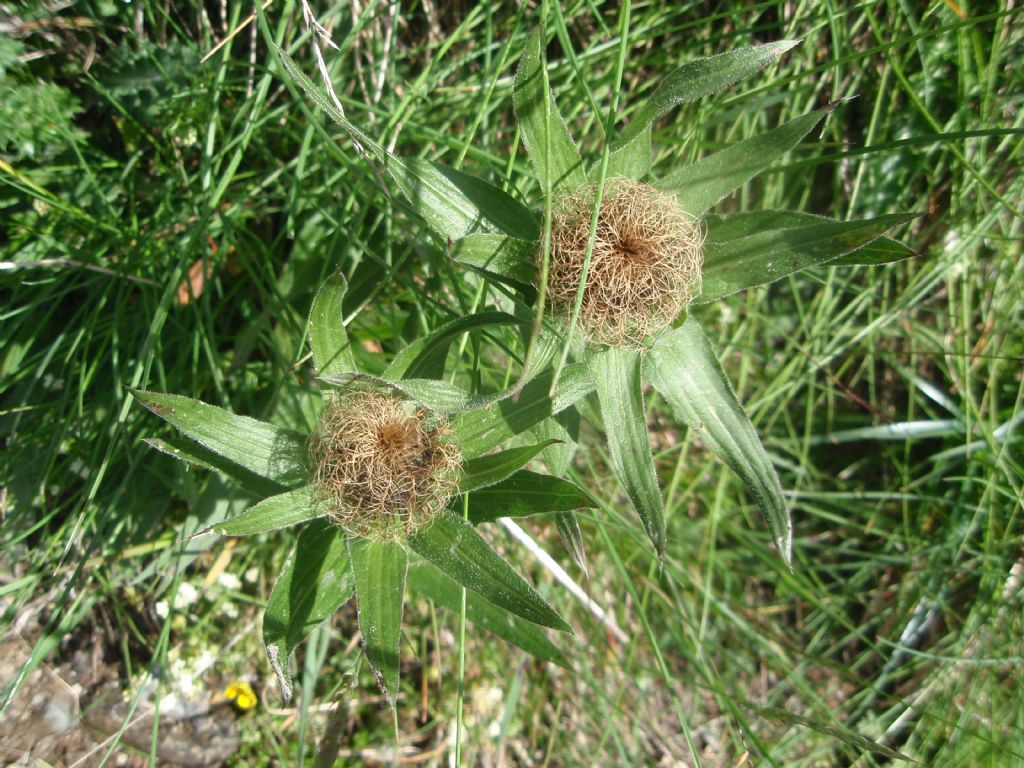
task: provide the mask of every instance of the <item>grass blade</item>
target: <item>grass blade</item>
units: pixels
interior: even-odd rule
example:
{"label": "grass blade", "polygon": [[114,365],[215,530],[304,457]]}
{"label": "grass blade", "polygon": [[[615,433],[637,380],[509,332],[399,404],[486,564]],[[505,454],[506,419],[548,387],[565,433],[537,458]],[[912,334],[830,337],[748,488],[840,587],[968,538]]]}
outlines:
{"label": "grass blade", "polygon": [[749,418],[738,401],[703,331],[692,315],[683,325],[660,339],[645,360],[644,371],[648,379],[668,403],[676,417],[701,434],[704,441],[743,481],[760,506],[779,552],[787,564],[791,564],[792,525],[778,477]]}
{"label": "grass blade", "polygon": [[588,362],[597,393],[606,434],[612,464],[644,526],[659,558],[663,558],[665,546],[665,523],[661,493],[648,440],[641,380],[641,355],[638,349],[608,347],[591,352]]}
{"label": "grass blade", "polygon": [[586,577],[589,577],[586,561],[586,554],[582,534],[576,514],[571,511],[556,513],[555,518],[556,526],[559,533],[560,540],[574,562]]}

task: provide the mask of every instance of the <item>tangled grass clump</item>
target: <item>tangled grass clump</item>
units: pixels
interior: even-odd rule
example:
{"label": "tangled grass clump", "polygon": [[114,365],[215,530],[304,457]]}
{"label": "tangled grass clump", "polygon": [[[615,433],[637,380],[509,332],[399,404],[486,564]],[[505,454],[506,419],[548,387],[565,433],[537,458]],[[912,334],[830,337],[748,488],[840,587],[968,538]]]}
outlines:
{"label": "tangled grass clump", "polygon": [[[629,178],[618,177],[607,180],[601,202],[590,262],[579,315],[579,326],[590,340],[614,346],[643,346],[644,340],[668,327],[700,291],[703,236],[698,223],[681,208],[673,196]],[[597,185],[593,183],[579,186],[557,202],[553,215],[548,288],[552,309],[570,316],[582,275],[594,206],[597,198]]]}
{"label": "tangled grass clump", "polygon": [[327,507],[327,516],[349,533],[375,540],[402,540],[431,522],[446,506],[457,490],[461,453],[443,422],[434,423],[427,412],[395,397],[370,391],[352,391],[325,406],[309,442],[311,466],[310,486],[317,501]]}

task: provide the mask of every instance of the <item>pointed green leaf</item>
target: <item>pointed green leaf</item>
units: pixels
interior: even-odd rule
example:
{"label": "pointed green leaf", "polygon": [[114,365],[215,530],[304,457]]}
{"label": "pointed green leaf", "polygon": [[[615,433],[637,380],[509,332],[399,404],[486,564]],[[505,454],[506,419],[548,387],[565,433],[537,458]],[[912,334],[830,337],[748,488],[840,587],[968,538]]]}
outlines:
{"label": "pointed green leaf", "polygon": [[649,172],[652,160],[652,134],[650,123],[630,140],[610,153],[606,177],[622,176],[638,180],[643,178]]}
{"label": "pointed green leaf", "polygon": [[533,445],[501,451],[468,460],[463,464],[460,479],[460,492],[464,493],[491,486],[504,480],[524,466],[542,451],[556,441],[550,440]]}
{"label": "pointed green leaf", "polygon": [[342,304],[348,286],[345,276],[339,272],[328,278],[319,289],[313,302],[308,322],[310,343],[315,367],[320,376],[333,375],[357,370],[344,324]]}
{"label": "pointed green leaf", "polygon": [[[810,226],[835,223],[834,219],[804,212],[764,210],[731,215],[726,217],[707,217],[716,220],[723,219],[728,221],[727,236],[731,239],[746,237],[770,229],[794,229]],[[846,266],[875,265],[892,262],[920,255],[902,243],[889,237],[882,236],[830,262],[828,266]],[[904,214],[913,218],[917,214]]]}
{"label": "pointed green leaf", "polygon": [[211,533],[228,536],[246,536],[280,529],[323,516],[325,512],[322,505],[318,505],[310,493],[309,488],[304,486],[295,490],[273,496],[251,506],[239,515],[228,519],[195,534],[199,536]]}
{"label": "pointed green leaf", "polygon": [[655,183],[654,187],[674,193],[682,208],[694,217],[699,217],[716,203],[757,175],[796,145],[834,108],[834,104],[794,119],[775,129],[727,147],[690,165],[682,167]]}
{"label": "pointed green leaf", "polygon": [[589,577],[586,561],[585,549],[581,532],[576,514],[572,512],[560,512],[555,515],[556,526],[562,543],[573,560],[583,573],[585,577]]}
{"label": "pointed green leaf", "polygon": [[508,563],[496,554],[470,523],[446,510],[426,528],[410,537],[408,543],[413,550],[461,585],[476,592],[489,601],[532,622],[564,631],[571,631],[570,627]]}
{"label": "pointed green leaf", "polygon": [[883,236],[831,262],[830,266],[842,267],[849,266],[876,266],[895,262],[921,255],[901,242],[892,238]]}
{"label": "pointed green leaf", "polygon": [[484,311],[459,317],[444,324],[425,336],[418,339],[398,353],[386,370],[383,377],[392,380],[417,378],[438,379],[444,375],[444,365],[451,344],[466,332],[493,327],[524,324],[514,315],[497,311]]}
{"label": "pointed green leaf", "polygon": [[594,386],[585,364],[577,363],[564,367],[558,389],[551,397],[548,392],[553,381],[553,372],[549,370],[527,383],[521,391],[454,415],[450,424],[467,459],[484,454],[502,442],[532,427],[552,415],[560,412],[593,391]]}
{"label": "pointed green leaf", "polygon": [[662,498],[648,440],[640,371],[641,363],[640,351],[636,349],[609,347],[591,352],[588,362],[596,388],[613,468],[623,485],[659,556],[663,558],[665,545],[665,523]]}
{"label": "pointed green leaf", "polygon": [[543,51],[544,39],[540,29],[535,29],[529,36],[516,76],[514,94],[514,104],[524,142],[542,189],[546,192],[561,187],[571,188],[585,183],[586,179],[578,151],[558,110],[550,91]]}
{"label": "pointed green leaf", "polygon": [[477,177],[441,164],[413,158],[400,159],[391,156],[387,163],[387,169],[415,211],[441,236],[456,240],[476,232],[486,231],[502,233],[521,240],[536,240],[539,235],[535,216],[521,203],[499,188]]}
{"label": "pointed green leaf", "polygon": [[406,575],[408,562],[406,552],[402,546],[393,542],[378,542],[354,537],[348,541],[358,599],[359,625],[368,661],[392,709],[396,707],[399,681],[399,647]]}
{"label": "pointed green leaf", "polygon": [[325,520],[315,520],[302,530],[272,590],[263,618],[263,637],[269,660],[279,682],[284,700],[290,701],[292,689],[291,677],[288,671],[288,661],[298,645],[313,629],[333,615],[353,594],[354,586],[349,557],[343,534],[338,527]]}
{"label": "pointed green leaf", "polygon": [[144,442],[163,453],[194,466],[220,472],[235,480],[242,488],[258,497],[265,497],[277,494],[284,490],[284,486],[253,473],[194,442],[179,436],[172,436],[165,439],[153,438],[145,438]]}
{"label": "pointed green leaf", "polygon": [[776,545],[786,563],[791,564],[792,528],[789,513],[778,477],[750,420],[742,408],[722,370],[711,346],[697,321],[691,316],[678,328],[662,337],[646,357],[644,368],[645,376],[664,398],[677,418],[699,433],[709,448],[717,455],[742,479],[762,510]]}
{"label": "pointed green leaf", "polygon": [[412,207],[441,236],[455,240],[479,230],[499,232],[530,241],[538,237],[536,218],[528,209],[501,189],[483,180],[466,173],[421,159],[401,159],[392,154],[371,139],[342,113],[323,90],[313,83],[280,47],[277,51],[288,74],[324,112],[342,127],[359,146],[373,155],[384,166]]}
{"label": "pointed green leaf", "polygon": [[468,518],[474,524],[492,522],[503,517],[517,517],[554,512],[564,512],[583,508],[596,507],[597,504],[587,492],[569,480],[526,470],[520,470],[501,482],[475,491],[468,496]]}
{"label": "pointed green leaf", "polygon": [[707,231],[704,249],[703,288],[697,303],[707,303],[744,289],[772,282],[802,269],[829,264],[845,254],[866,245],[889,229],[914,218],[916,214],[891,214],[867,220],[843,222],[823,219],[815,223],[796,227],[777,226],[748,234],[752,218],[764,222],[767,212],[759,212],[754,218],[744,214],[723,217],[709,216],[705,218]]}
{"label": "pointed green leaf", "polygon": [[678,104],[699,99],[732,85],[766,67],[799,42],[795,40],[782,40],[773,43],[735,50],[715,56],[697,59],[686,63],[665,77],[612,144],[613,151],[628,144],[640,133]]}
{"label": "pointed green leaf", "polygon": [[[535,657],[569,669],[569,664],[562,652],[550,641],[539,626],[501,609],[471,591],[466,592],[466,618],[477,627],[484,629],[517,646]],[[453,612],[460,612],[462,587],[426,562],[411,566],[409,570],[409,584],[417,592]]]}
{"label": "pointed green leaf", "polygon": [[558,477],[567,474],[577,450],[580,425],[579,411],[574,407],[570,407],[553,417],[546,419],[531,430],[538,441],[550,440],[555,442],[543,451],[541,457],[550,472]]}
{"label": "pointed green leaf", "polygon": [[233,414],[219,407],[181,396],[136,390],[130,390],[135,398],[147,409],[170,423],[190,438],[209,450],[259,475],[289,488],[304,481],[305,437],[298,433],[247,417]]}
{"label": "pointed green leaf", "polygon": [[455,261],[489,276],[493,276],[500,280],[512,282],[518,287],[531,286],[535,281],[537,272],[536,259],[537,245],[536,241],[521,240],[501,235],[484,233],[469,235],[453,243],[449,256]]}
{"label": "pointed green leaf", "polygon": [[366,374],[342,375],[323,378],[324,383],[334,386],[347,386],[354,382],[362,382],[371,383],[379,387],[390,389],[401,396],[421,404],[439,414],[448,414],[464,410],[470,398],[464,391],[444,380],[410,379],[394,381]]}

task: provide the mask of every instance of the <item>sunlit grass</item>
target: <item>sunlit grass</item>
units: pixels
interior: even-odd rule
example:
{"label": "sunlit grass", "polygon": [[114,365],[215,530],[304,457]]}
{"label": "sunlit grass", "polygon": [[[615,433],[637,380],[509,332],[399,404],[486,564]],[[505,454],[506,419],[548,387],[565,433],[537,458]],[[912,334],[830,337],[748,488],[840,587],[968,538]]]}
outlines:
{"label": "sunlit grass", "polygon": [[[640,84],[694,57],[781,37],[805,38],[773,70],[672,115],[657,126],[655,172],[688,161],[840,98],[848,98],[816,133],[718,210],[800,209],[847,219],[912,209],[925,215],[899,235],[922,256],[903,264],[800,275],[697,310],[781,474],[794,513],[794,571],[780,563],[757,509],[734,477],[652,397],[651,433],[670,526],[664,570],[660,569],[591,427],[583,427],[575,478],[601,493],[602,507],[580,516],[591,580],[583,583],[546,520],[526,526],[616,618],[630,642],[617,641],[500,532],[492,538],[574,622],[575,675],[545,667],[489,636],[468,638],[464,765],[505,763],[638,765],[663,758],[715,766],[749,760],[779,765],[888,764],[856,743],[856,735],[934,765],[1012,764],[1024,754],[1024,733],[1014,675],[1024,653],[1019,609],[1021,529],[1021,199],[1022,96],[1012,83],[1020,13],[938,3],[923,12],[895,2],[837,8],[813,4],[728,7],[707,19],[700,9],[653,4],[633,7],[623,117],[642,99]],[[194,63],[250,11],[240,5],[227,20],[143,3],[142,38],[128,15],[93,15],[87,27],[24,33],[25,51],[45,53],[6,70],[3,83],[54,79],[88,107],[76,120],[81,133],[44,138],[54,152],[28,155],[3,145],[2,366],[4,624],[36,616],[45,630],[28,636],[53,661],[70,631],[108,621],[125,640],[109,647],[122,675],[137,682],[174,647],[225,648],[217,670],[258,684],[265,703],[243,721],[242,765],[310,759],[328,721],[315,708],[341,694],[354,725],[341,754],[391,748],[391,720],[366,665],[356,665],[354,612],[341,614],[299,653],[297,705],[280,715],[254,623],[292,540],[280,534],[202,550],[177,538],[250,503],[236,487],[145,448],[154,423],[128,404],[125,386],[182,393],[308,432],[320,397],[302,371],[307,310],[316,287],[339,266],[350,276],[346,308],[359,364],[372,371],[415,338],[476,307],[509,308],[502,290],[451,264],[438,240],[378,183],[369,165],[311,109],[288,95],[283,74],[248,28],[203,66]],[[534,19],[481,4],[457,17],[378,7],[354,30],[348,8],[318,8],[341,49],[324,55],[347,112],[380,144],[473,171],[534,205],[541,202],[513,121],[511,73]],[[441,757],[455,717],[457,616],[416,599],[406,611],[400,733],[405,746]],[[570,127],[596,154],[615,69],[615,17],[575,6],[549,14],[562,46],[551,47],[551,80]],[[501,347],[473,336],[446,361],[448,378],[483,392],[505,389],[516,370]],[[153,607],[183,581],[201,586],[222,555],[233,574],[259,573],[233,594],[154,618]],[[269,7],[270,28],[311,73],[310,40]],[[98,64],[86,74],[73,44],[93,43]],[[117,607],[129,585],[141,596],[138,613]],[[21,263],[59,257],[113,271],[100,273],[57,262]],[[523,346],[512,332],[497,340],[518,355]],[[209,269],[190,297],[182,281]],[[226,600],[238,605],[237,619],[218,613]],[[194,64],[171,70],[178,53]]]}

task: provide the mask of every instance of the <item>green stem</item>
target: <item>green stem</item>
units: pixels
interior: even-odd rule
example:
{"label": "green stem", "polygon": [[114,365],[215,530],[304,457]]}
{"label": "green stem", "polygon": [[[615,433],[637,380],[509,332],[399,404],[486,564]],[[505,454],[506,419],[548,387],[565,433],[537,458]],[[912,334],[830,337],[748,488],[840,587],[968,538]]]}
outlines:
{"label": "green stem", "polygon": [[[459,668],[457,698],[456,728],[455,761],[456,768],[461,768],[462,762],[462,735],[464,700],[465,658],[466,623],[466,609],[467,597],[466,588],[462,586],[461,595],[459,637]],[[469,494],[464,494],[463,499],[463,513],[464,519],[468,519],[469,513]]]}
{"label": "green stem", "polygon": [[[622,4],[619,20],[619,46],[615,74],[615,82],[612,91],[612,101],[604,126],[604,140],[598,174],[597,190],[584,257],[584,261],[564,345],[556,367],[549,392],[552,396],[558,385],[561,373],[566,364],[578,322],[589,271],[599,214],[604,191],[610,153],[609,149],[619,102],[627,46],[631,9],[631,3],[627,0]],[[548,251],[550,235],[548,226],[547,242],[545,247],[544,274],[546,276],[549,255]],[[543,310],[543,295],[537,300]],[[546,215],[550,206],[546,204]]]}

